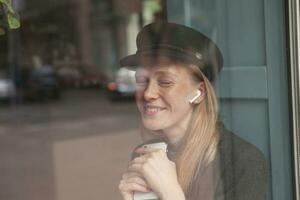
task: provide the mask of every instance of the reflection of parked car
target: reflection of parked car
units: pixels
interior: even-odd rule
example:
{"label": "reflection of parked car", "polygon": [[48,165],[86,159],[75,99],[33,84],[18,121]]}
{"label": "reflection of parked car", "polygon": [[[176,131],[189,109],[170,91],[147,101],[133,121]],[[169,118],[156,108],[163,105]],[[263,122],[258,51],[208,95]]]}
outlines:
{"label": "reflection of parked car", "polygon": [[78,87],[83,88],[99,88],[101,86],[101,82],[102,82],[99,76],[94,74],[84,74],[86,75],[82,75],[79,80]]}
{"label": "reflection of parked car", "polygon": [[1,71],[0,74],[0,100],[13,100],[16,96],[16,90],[15,85],[13,79],[8,76],[5,72]]}
{"label": "reflection of parked car", "polygon": [[125,68],[121,68],[117,71],[116,75],[115,80],[108,82],[106,87],[108,92],[108,97],[112,100],[116,100],[123,97],[131,97],[134,95],[135,89],[135,71],[132,71]]}
{"label": "reflection of parked car", "polygon": [[59,69],[57,73],[58,75],[61,86],[63,86],[65,88],[71,88],[78,87],[80,84],[80,78],[81,74],[78,69],[69,67],[63,67]]}
{"label": "reflection of parked car", "polygon": [[19,86],[19,88],[21,91],[22,98],[26,100],[39,100],[56,99],[60,97],[60,91],[59,82],[57,77],[54,71],[51,67],[46,66],[36,69],[32,69],[22,70],[21,74],[21,78]]}

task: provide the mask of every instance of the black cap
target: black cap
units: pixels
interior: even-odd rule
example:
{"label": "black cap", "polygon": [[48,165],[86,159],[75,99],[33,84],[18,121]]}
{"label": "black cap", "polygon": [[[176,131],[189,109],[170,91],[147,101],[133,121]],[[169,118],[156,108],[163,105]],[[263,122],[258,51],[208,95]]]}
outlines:
{"label": "black cap", "polygon": [[137,52],[122,59],[120,61],[121,66],[132,67],[136,67],[141,65],[141,62],[145,56],[152,56],[154,59],[159,56],[165,56],[188,62],[197,65],[207,78],[211,81],[215,80],[216,75],[221,69],[223,65],[223,59],[220,50],[212,40],[203,34],[196,30],[182,25],[166,22],[156,22],[146,26],[138,33],[136,41],[137,47]]}

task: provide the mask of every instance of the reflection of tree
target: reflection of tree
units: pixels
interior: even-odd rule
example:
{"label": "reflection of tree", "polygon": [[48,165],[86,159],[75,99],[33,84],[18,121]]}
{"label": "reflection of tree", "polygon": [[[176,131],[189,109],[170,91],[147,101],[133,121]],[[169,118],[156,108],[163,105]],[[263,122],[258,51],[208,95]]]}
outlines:
{"label": "reflection of tree", "polygon": [[26,4],[26,6],[21,14],[23,26],[21,30],[21,36],[22,50],[27,49],[22,54],[21,62],[30,64],[32,55],[39,55],[44,63],[52,64],[59,59],[64,60],[64,56],[69,56],[68,46],[74,46],[77,50],[77,42],[75,24],[76,15],[75,11],[76,5],[72,2],[63,1],[59,3],[55,0],[52,2],[45,0],[43,5],[41,5],[35,1],[29,0]]}
{"label": "reflection of tree", "polygon": [[[141,16],[142,10],[141,0],[42,0],[17,0],[24,2],[24,7],[20,12],[22,28],[18,34],[20,44],[18,48],[15,48],[15,53],[19,52],[20,58],[19,62],[22,64],[32,64],[32,56],[39,56],[43,63],[52,64],[58,68],[65,66],[76,68],[83,68],[88,73],[104,73],[111,76],[118,67],[118,59],[128,54],[127,40],[128,40],[127,30],[129,26],[128,22],[131,15]],[[8,53],[1,48],[0,56]],[[0,39],[0,47],[5,47],[3,40]],[[141,25],[142,19],[139,18],[137,27]],[[163,2],[166,0],[159,0]],[[7,58],[9,56],[3,55]]]}
{"label": "reflection of tree", "polygon": [[5,30],[10,29],[15,29],[20,27],[20,23],[18,19],[17,15],[12,6],[11,1],[12,0],[0,0],[0,35],[1,35],[5,34]]}
{"label": "reflection of tree", "polygon": [[91,8],[90,1],[88,0],[78,0],[76,1],[77,5],[77,25],[79,46],[81,58],[81,62],[85,65],[87,66],[91,66],[92,64],[92,49],[91,32],[89,18]]}

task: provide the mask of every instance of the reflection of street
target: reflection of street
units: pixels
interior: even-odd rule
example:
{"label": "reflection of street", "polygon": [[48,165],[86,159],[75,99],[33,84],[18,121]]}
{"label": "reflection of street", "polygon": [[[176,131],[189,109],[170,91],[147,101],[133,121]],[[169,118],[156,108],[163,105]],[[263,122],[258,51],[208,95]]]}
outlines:
{"label": "reflection of street", "polygon": [[112,103],[108,101],[103,93],[96,91],[69,91],[64,93],[61,100],[47,103],[29,104],[17,106],[10,106],[0,105],[0,170],[1,174],[0,185],[0,199],[13,200],[32,200],[39,199],[48,200],[105,199],[121,199],[117,188],[119,179],[127,164],[129,157],[129,153],[140,140],[138,133],[138,115],[134,103],[131,101]]}

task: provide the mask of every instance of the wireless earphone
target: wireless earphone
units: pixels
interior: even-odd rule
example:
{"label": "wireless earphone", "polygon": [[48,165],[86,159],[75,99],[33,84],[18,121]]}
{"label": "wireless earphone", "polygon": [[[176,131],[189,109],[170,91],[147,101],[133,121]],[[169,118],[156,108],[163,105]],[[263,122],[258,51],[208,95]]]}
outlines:
{"label": "wireless earphone", "polygon": [[194,103],[195,100],[202,95],[202,92],[199,90],[197,90],[197,94],[188,102],[193,103]]}

